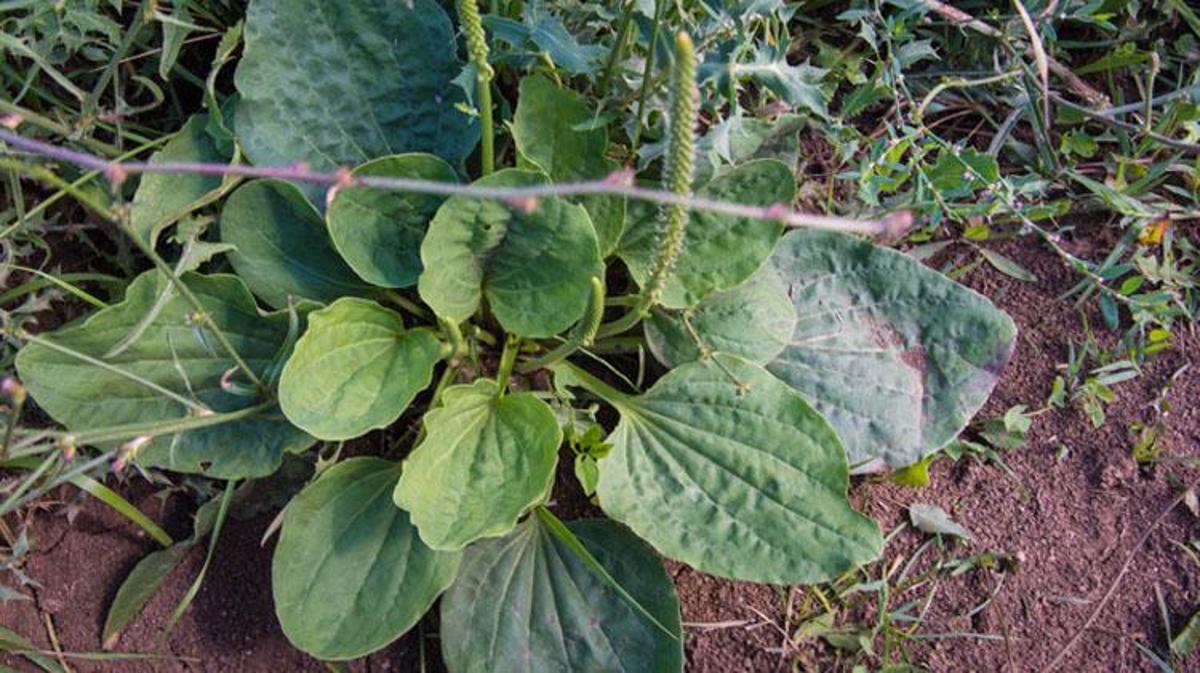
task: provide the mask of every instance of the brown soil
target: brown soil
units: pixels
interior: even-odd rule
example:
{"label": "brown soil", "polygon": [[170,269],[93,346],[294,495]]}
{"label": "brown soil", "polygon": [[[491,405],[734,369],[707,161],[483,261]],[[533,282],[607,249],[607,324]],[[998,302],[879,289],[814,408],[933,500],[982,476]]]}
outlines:
{"label": "brown soil", "polygon": [[[1157,671],[1135,644],[1163,653],[1167,644],[1154,593],[1159,588],[1175,630],[1200,608],[1200,569],[1178,545],[1200,537],[1195,517],[1182,506],[1169,513],[1140,549],[1138,539],[1178,493],[1177,483],[1196,479],[1198,472],[1173,459],[1141,472],[1130,459],[1130,423],[1151,420],[1151,406],[1173,374],[1186,364],[1194,365],[1167,393],[1170,404],[1164,446],[1172,459],[1200,453],[1200,333],[1185,326],[1174,349],[1153,359],[1143,376],[1118,386],[1104,426],[1096,430],[1080,412],[1070,409],[1038,415],[1027,447],[1002,454],[1013,474],[979,461],[936,461],[930,487],[909,490],[879,478],[859,481],[851,492],[856,502],[891,532],[906,520],[908,503],[936,503],[974,533],[974,540],[922,554],[911,572],[920,573],[937,560],[995,551],[1017,561],[1010,571],[976,569],[891,596],[890,608],[934,594],[919,632],[959,636],[911,642],[905,649],[911,662],[935,671],[1039,671],[1080,631],[1131,553],[1134,558],[1111,600],[1058,667],[1063,671]],[[325,667],[291,648],[278,627],[270,598],[270,548],[258,542],[273,516],[268,514],[227,526],[202,590],[169,639],[169,654],[187,658],[153,666],[146,662],[71,663],[80,671],[322,671]],[[25,570],[41,584],[34,601],[0,603],[0,624],[50,648],[49,623],[63,651],[99,652],[103,614],[123,576],[154,544],[108,509],[87,499],[72,524],[56,507],[38,513],[30,530],[33,549]],[[683,603],[688,670],[703,672],[843,669],[836,651],[820,641],[782,648],[806,597],[803,590],[718,580],[668,561]],[[1082,339],[1080,315],[1057,296],[1077,279],[1032,238],[996,246],[1040,277],[1038,284],[1019,283],[983,265],[961,279],[1008,310],[1021,329],[1017,351],[984,414],[997,416],[1016,403],[1040,408],[1071,339]],[[154,652],[160,629],[204,560],[198,548],[121,638],[118,650]],[[428,623],[390,648],[350,667],[353,671],[439,669],[435,622]],[[163,509],[152,493],[134,488],[136,503],[184,537],[190,506],[175,495]],[[908,527],[890,540],[886,559],[871,570],[899,569],[928,538]],[[569,485],[555,492],[560,515],[571,517],[595,512]],[[959,247],[943,253],[940,262],[969,260],[970,250]],[[33,671],[24,660],[0,656],[0,664]],[[870,626],[878,617],[868,608],[853,616]],[[1200,656],[1178,669],[1200,671]]]}

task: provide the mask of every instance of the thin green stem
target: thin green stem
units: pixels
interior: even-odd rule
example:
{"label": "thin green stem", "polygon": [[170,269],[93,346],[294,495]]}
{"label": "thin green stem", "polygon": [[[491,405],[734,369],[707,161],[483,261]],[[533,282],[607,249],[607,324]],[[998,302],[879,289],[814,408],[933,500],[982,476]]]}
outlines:
{"label": "thin green stem", "polygon": [[[254,416],[275,406],[275,401],[268,401],[254,406],[230,412],[191,416],[159,421],[119,425],[87,431],[49,433],[31,438],[25,442],[19,442],[13,446],[15,456],[32,454],[31,448],[35,442],[48,437],[52,437],[60,441],[71,441],[78,445],[107,443],[132,439],[141,436],[160,436],[174,434],[232,422]],[[54,448],[55,444],[51,444],[46,448]]]}
{"label": "thin green stem", "polygon": [[424,307],[395,290],[391,289],[385,289],[381,291],[381,295],[389,301],[416,317],[426,320],[430,319],[430,314]]}
{"label": "thin green stem", "polygon": [[617,66],[621,61],[633,22],[636,0],[629,0],[625,6],[614,44],[611,51],[598,87],[598,91],[601,99],[608,94],[609,88]]}
{"label": "thin green stem", "polygon": [[506,339],[499,364],[496,379],[500,389],[500,394],[502,395],[508,390],[508,383],[512,373],[517,355],[519,352],[521,344],[521,339],[510,334]]}
{"label": "thin green stem", "polygon": [[655,14],[652,26],[648,51],[645,63],[638,101],[636,116],[635,132],[631,141],[630,150],[636,153],[643,129],[644,113],[654,66],[657,44],[661,26],[663,22],[669,0],[655,0]]}
{"label": "thin green stem", "polygon": [[554,370],[564,370],[569,372],[584,389],[615,406],[619,406],[622,401],[629,399],[630,395],[617,390],[580,367],[567,361],[562,361],[550,367]]}

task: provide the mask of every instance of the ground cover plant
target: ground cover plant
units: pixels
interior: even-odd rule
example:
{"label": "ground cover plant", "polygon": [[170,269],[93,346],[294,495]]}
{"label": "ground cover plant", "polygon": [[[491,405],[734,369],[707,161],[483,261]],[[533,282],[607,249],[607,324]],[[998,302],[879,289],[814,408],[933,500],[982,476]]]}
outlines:
{"label": "ground cover plant", "polygon": [[[25,68],[6,75],[5,140],[15,223],[3,241],[13,260],[48,247],[36,228],[47,208],[27,209],[18,176],[40,181],[121,233],[98,249],[121,274],[40,272],[4,297],[36,301],[45,287],[92,306],[55,329],[41,328],[36,302],[5,312],[8,417],[1,460],[17,473],[2,492],[1,515],[23,510],[65,482],[121,510],[165,545],[135,566],[108,606],[103,640],[114,644],[185,554],[207,539],[209,561],[231,511],[281,504],[270,580],[277,618],[291,644],[323,661],[353,660],[390,645],[437,605],[440,653],[448,670],[681,670],[684,635],[678,600],[661,557],[725,579],[837,587],[882,556],[885,533],[849,501],[850,474],[893,470],[896,481],[923,484],[937,455],[999,457],[1022,444],[1032,418],[1025,407],[972,425],[1016,346],[1015,324],[989,300],[918,260],[939,250],[932,236],[948,225],[984,262],[1015,278],[1032,274],[988,245],[1007,224],[1039,238],[1080,276],[1075,291],[1122,340],[1109,354],[1086,345],[1073,352],[1043,411],[1076,404],[1101,426],[1112,389],[1172,341],[1175,322],[1193,315],[1193,248],[1169,226],[1195,216],[1194,145],[1173,135],[1195,131],[1191,93],[1153,101],[1158,76],[1185,90],[1187,45],[1169,75],[1157,51],[1118,50],[1097,68],[1153,61],[1143,126],[1118,122],[1115,136],[1088,134],[1100,93],[1045,53],[1044,36],[1003,42],[996,71],[952,76],[913,89],[903,71],[937,55],[918,25],[937,16],[950,23],[933,29],[947,61],[975,56],[955,11],[933,2],[850,6],[834,20],[856,40],[841,51],[818,38],[813,66],[788,49],[810,19],[789,3],[492,3],[382,3],[252,0],[244,7],[218,3],[138,4],[133,26],[160,25],[161,36],[94,20],[104,9],[14,8],[6,47]],[[177,542],[96,478],[111,470],[209,494],[189,539]],[[1085,262],[1045,228],[1073,199],[1055,175],[1122,217],[1123,237],[1102,263]],[[933,133],[924,121],[981,87],[1017,85],[987,147]],[[837,148],[824,186],[798,175],[801,129],[817,129]],[[556,480],[572,481],[608,518],[560,521],[552,500]],[[187,81],[186,95],[126,61],[136,39],[159,43],[157,75]],[[1097,156],[1101,142],[1129,152],[1114,181],[1100,182],[1078,160]],[[943,536],[969,536],[939,508],[912,508],[913,526]],[[125,127],[143,98],[177,111],[169,128]],[[1071,20],[1106,32],[1116,10],[1064,3]],[[76,129],[36,110],[74,109],[93,126]],[[163,629],[168,634],[199,590],[205,569]],[[867,114],[887,120],[878,134],[849,123]],[[835,189],[852,190],[854,207],[831,208]],[[914,256],[889,248],[899,237],[922,246]],[[1164,3],[1183,26],[1196,17],[1177,3]],[[1070,99],[1048,88],[1049,71],[1064,80]],[[1001,151],[1017,156],[1021,170],[1000,170]],[[80,287],[90,282],[113,289],[104,301]],[[375,451],[361,448],[373,432],[386,438]],[[199,36],[212,52],[181,48]],[[1152,425],[1141,454],[1154,460]],[[839,213],[806,216],[797,205]]]}

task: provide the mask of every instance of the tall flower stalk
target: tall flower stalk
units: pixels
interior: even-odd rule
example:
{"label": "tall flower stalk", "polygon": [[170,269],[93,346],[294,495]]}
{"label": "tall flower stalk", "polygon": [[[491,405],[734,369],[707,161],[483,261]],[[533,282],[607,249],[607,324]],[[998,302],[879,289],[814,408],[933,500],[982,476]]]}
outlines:
{"label": "tall flower stalk", "polygon": [[481,121],[481,173],[485,176],[494,172],[494,146],[491,83],[495,73],[488,62],[489,51],[481,18],[475,0],[458,0],[456,4],[459,21],[465,37],[470,61],[475,66],[476,76],[478,107]]}

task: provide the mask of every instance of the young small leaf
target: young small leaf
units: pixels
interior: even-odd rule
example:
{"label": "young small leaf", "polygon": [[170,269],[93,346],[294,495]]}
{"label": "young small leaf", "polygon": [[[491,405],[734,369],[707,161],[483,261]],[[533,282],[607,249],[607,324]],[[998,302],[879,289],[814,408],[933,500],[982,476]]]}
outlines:
{"label": "young small leaf", "polygon": [[319,438],[329,440],[349,439],[393,423],[418,393],[429,385],[434,365],[442,358],[442,346],[432,332],[426,329],[406,330],[400,315],[369,300],[347,297],[309,315],[309,325],[283,370],[280,385],[280,406],[289,420]]}
{"label": "young small leaf", "polygon": [[456,550],[481,537],[493,537],[510,532],[521,515],[546,496],[553,480],[562,431],[550,407],[530,392],[502,395],[499,386],[492,379],[478,379],[474,384],[449,387],[442,394],[443,405],[425,414],[426,438],[409,455],[394,493],[395,505],[410,512],[424,542],[435,549]]}

